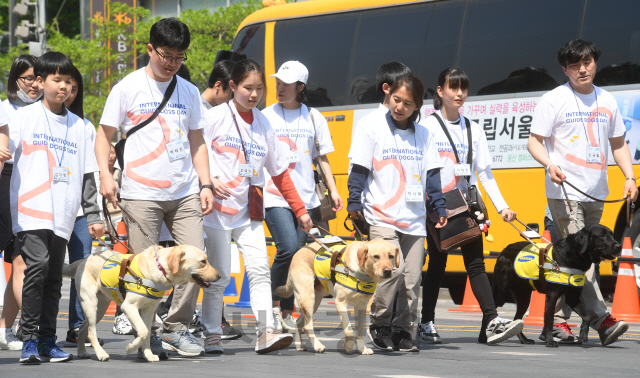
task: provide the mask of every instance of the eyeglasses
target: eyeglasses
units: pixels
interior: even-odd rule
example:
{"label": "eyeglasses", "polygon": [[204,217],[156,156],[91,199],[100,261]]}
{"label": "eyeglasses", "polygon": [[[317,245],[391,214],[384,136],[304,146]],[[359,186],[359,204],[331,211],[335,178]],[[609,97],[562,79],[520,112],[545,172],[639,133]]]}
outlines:
{"label": "eyeglasses", "polygon": [[173,57],[166,56],[162,54],[154,47],[153,48],[154,50],[158,55],[161,58],[162,62],[166,64],[175,63],[180,65],[187,60],[187,56],[186,51],[184,57],[173,58]]}
{"label": "eyeglasses", "polygon": [[18,79],[22,79],[25,86],[29,87],[30,86],[35,82],[35,77],[31,76],[27,76],[23,77],[18,77]]}

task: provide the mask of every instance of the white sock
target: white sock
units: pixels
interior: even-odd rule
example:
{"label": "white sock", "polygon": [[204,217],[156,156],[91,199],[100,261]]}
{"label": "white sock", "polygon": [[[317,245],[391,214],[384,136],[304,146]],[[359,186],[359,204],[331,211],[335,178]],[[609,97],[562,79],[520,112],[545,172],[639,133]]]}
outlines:
{"label": "white sock", "polygon": [[12,329],[10,328],[0,328],[0,334],[3,334],[12,333]]}

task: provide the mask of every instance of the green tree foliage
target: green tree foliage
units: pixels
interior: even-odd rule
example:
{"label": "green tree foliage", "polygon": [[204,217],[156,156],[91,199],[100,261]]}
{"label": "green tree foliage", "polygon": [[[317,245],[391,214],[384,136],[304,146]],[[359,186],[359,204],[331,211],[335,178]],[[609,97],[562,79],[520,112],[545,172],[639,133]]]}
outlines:
{"label": "green tree foliage", "polygon": [[239,25],[247,16],[263,7],[262,2],[257,0],[249,0],[242,3],[237,3],[227,7],[222,7],[213,13],[205,9],[201,10],[187,10],[182,13],[180,18],[189,28],[191,35],[191,43],[188,52],[188,59],[186,63],[190,71],[192,79],[201,90],[205,87],[212,69],[216,54],[220,50],[229,50]]}

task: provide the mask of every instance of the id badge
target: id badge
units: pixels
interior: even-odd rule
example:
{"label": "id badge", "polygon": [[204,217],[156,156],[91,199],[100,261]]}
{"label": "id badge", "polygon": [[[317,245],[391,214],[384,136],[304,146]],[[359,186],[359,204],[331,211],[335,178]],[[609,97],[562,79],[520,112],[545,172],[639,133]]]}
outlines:
{"label": "id badge", "polygon": [[300,157],[298,151],[295,151],[291,150],[286,153],[286,156],[288,163],[296,163],[300,161]]}
{"label": "id badge", "polygon": [[171,162],[182,159],[186,157],[186,151],[185,151],[183,143],[181,139],[177,140],[166,144],[167,151]]}
{"label": "id badge", "polygon": [[463,176],[470,176],[471,174],[470,169],[470,165],[468,164],[454,164],[454,175],[458,177]]}
{"label": "id badge", "polygon": [[601,156],[601,148],[599,147],[587,146],[587,154],[586,152],[587,159],[587,163],[595,163],[599,164],[602,163]]}
{"label": "id badge", "polygon": [[67,168],[65,167],[54,167],[52,168],[53,180],[55,182],[68,182],[69,180],[69,172]]}
{"label": "id badge", "polygon": [[423,188],[422,185],[406,185],[405,188],[405,201],[408,202],[423,202],[424,200]]}
{"label": "id badge", "polygon": [[243,177],[252,177],[253,175],[253,165],[251,164],[239,164],[239,175]]}

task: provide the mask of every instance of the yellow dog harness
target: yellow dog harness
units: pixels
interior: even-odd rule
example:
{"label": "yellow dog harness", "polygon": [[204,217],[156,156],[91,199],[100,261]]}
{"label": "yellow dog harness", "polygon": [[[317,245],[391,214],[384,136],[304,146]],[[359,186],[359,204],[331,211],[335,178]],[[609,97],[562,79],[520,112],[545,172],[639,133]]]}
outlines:
{"label": "yellow dog harness", "polygon": [[[531,286],[536,290],[535,283],[539,278],[539,248],[545,247],[547,244],[539,244],[536,246],[529,244],[519,252],[514,263],[514,267],[517,275],[522,278],[528,279]],[[585,272],[577,269],[567,268],[562,267],[560,268],[555,267],[550,263],[545,260],[544,269],[544,273],[545,281],[563,285],[579,287],[584,286],[585,278]],[[553,261],[553,246],[547,253],[549,260]]]}
{"label": "yellow dog harness", "polygon": [[[132,293],[153,299],[160,299],[164,296],[164,292],[170,287],[164,287],[145,278],[140,271],[138,260],[139,255],[134,255],[131,261],[130,269],[138,276],[142,278],[142,284],[139,284],[132,276],[127,274],[123,279],[126,292]],[[112,297],[118,304],[122,304],[123,298],[119,291],[119,275],[122,261],[119,256],[113,254],[103,265],[100,275],[101,284],[105,287],[111,290]]]}
{"label": "yellow dog harness", "polygon": [[[339,258],[334,269],[335,273],[335,283],[343,286],[349,289],[368,295],[373,295],[376,289],[377,284],[371,280],[370,276],[355,272],[349,271]],[[344,244],[336,244],[329,247],[330,251],[323,248],[316,252],[314,260],[314,269],[315,275],[319,280],[327,292],[329,292],[328,286],[328,282],[332,281],[331,262],[333,253],[338,253],[344,248]]]}

